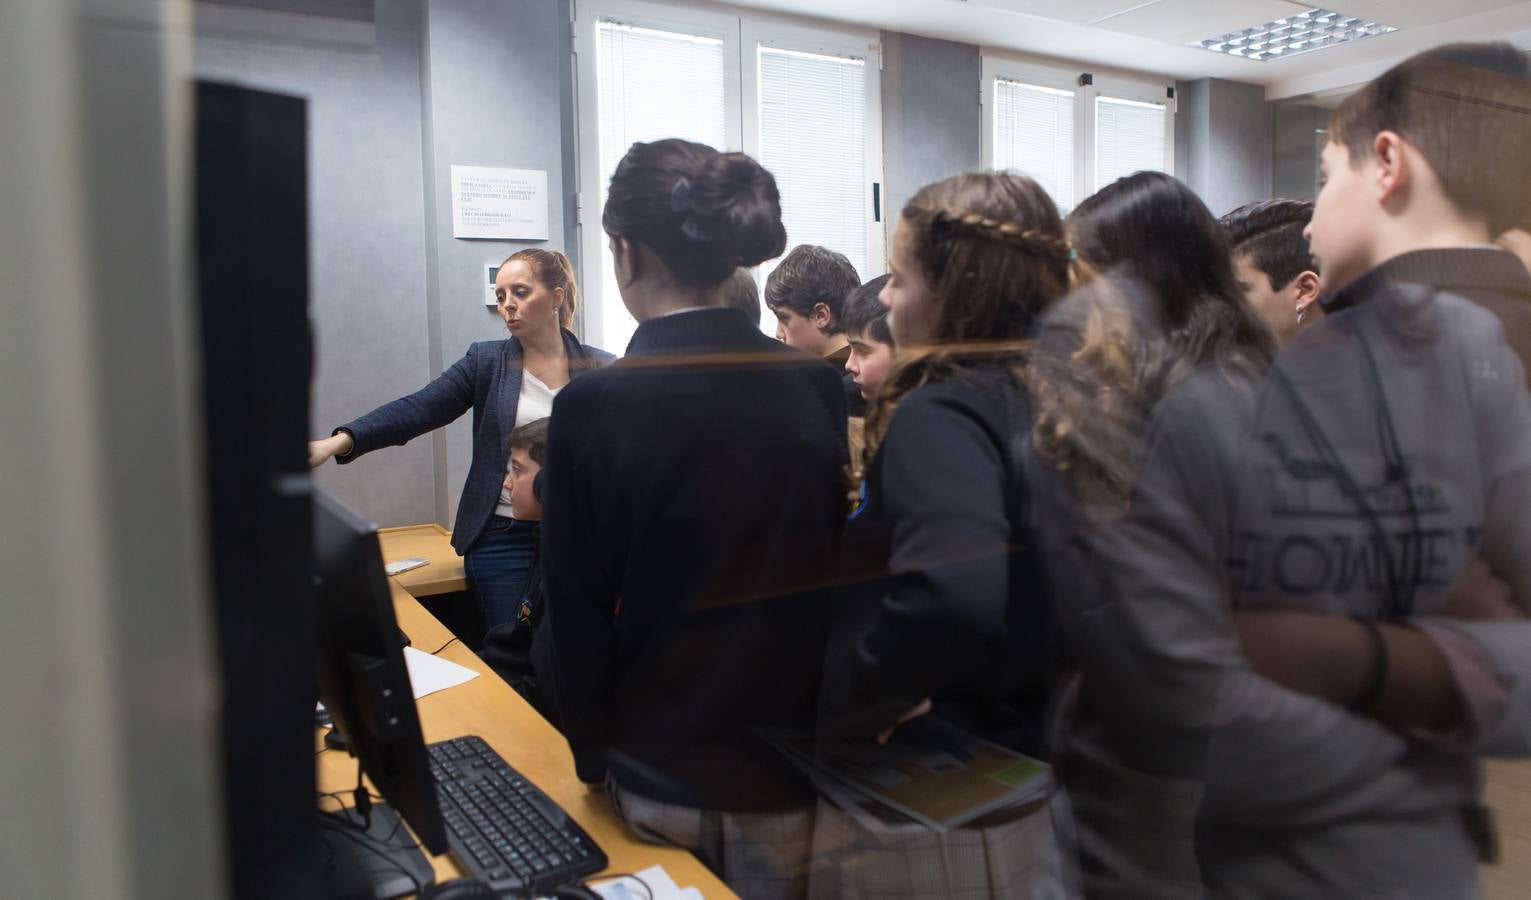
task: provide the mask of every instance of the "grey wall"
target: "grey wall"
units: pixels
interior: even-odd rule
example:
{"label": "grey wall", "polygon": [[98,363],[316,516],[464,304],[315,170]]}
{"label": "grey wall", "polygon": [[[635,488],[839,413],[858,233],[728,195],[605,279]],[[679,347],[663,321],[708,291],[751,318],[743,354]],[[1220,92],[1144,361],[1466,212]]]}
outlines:
{"label": "grey wall", "polygon": [[[198,35],[193,64],[197,75],[305,97],[308,101],[312,309],[317,354],[311,429],[315,437],[383,402],[418,388],[433,375],[428,359],[421,111],[420,56],[423,22],[418,5],[408,0],[384,0],[376,5],[376,45],[362,48],[269,43]],[[378,452],[347,466],[328,465],[315,473],[316,483],[383,526],[436,519],[430,440],[418,440],[406,446]]]}
{"label": "grey wall", "polygon": [[1276,197],[1316,199],[1319,156],[1321,144],[1320,129],[1326,128],[1332,109],[1299,103],[1274,103],[1274,135],[1273,190]]}
{"label": "grey wall", "polygon": [[317,15],[366,22],[374,21],[376,0],[197,0],[197,2],[223,6],[240,7]]}
{"label": "grey wall", "polygon": [[1271,197],[1272,180],[1271,106],[1264,99],[1264,87],[1216,79],[1202,79],[1177,85],[1176,146],[1176,174],[1200,194],[1214,214],[1221,215],[1245,203]]}
{"label": "grey wall", "polygon": [[885,221],[892,221],[913,193],[923,184],[980,167],[982,115],[980,98],[981,60],[978,46],[885,31],[881,36],[883,51],[882,85]]}
{"label": "grey wall", "polygon": [[[503,338],[506,332],[500,319],[482,304],[483,265],[498,262],[527,244],[452,238],[449,166],[459,164],[547,170],[550,199],[548,243],[535,245],[562,248],[565,231],[565,205],[572,200],[573,170],[565,187],[564,120],[563,70],[568,66],[570,42],[558,38],[568,30],[568,4],[541,0],[429,0],[423,85],[429,142],[425,151],[433,225],[429,239],[434,265],[429,295],[440,324],[432,370],[456,361],[473,341]],[[471,417],[466,416],[436,435],[438,485],[436,516],[451,523],[471,457]]]}
{"label": "grey wall", "polygon": [[[564,187],[565,159],[573,150],[572,83],[568,74],[568,0],[376,0],[374,44],[358,46],[265,38],[197,34],[194,63],[196,75],[302,96],[309,100],[312,306],[317,348],[312,425],[316,437],[382,403],[418,389],[465,353],[470,342],[504,337],[503,325],[482,303],[483,268],[525,245],[451,238],[449,173],[452,163],[546,169],[549,174],[551,246],[562,246],[573,189]],[[316,482],[382,526],[434,520],[450,526],[470,456],[470,414],[445,430],[365,457],[348,466],[327,465],[316,473]]]}
{"label": "grey wall", "polygon": [[1206,154],[1203,148],[1209,143],[1208,133],[1210,126],[1210,78],[1190,82],[1180,81],[1176,82],[1175,153],[1174,175],[1181,180],[1199,191],[1206,182]]}

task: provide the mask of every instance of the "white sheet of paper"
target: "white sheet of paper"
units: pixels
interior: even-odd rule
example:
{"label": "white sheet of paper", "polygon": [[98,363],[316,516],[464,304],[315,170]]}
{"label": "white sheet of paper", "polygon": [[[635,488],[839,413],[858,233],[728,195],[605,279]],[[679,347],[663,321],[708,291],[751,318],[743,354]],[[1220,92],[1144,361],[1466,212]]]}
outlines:
{"label": "white sheet of paper", "polygon": [[450,165],[450,180],[454,238],[504,240],[545,240],[549,239],[547,175],[546,170],[525,170],[494,167]]}
{"label": "white sheet of paper", "polygon": [[635,873],[645,884],[639,885],[628,876],[594,883],[589,886],[606,900],[648,900],[651,891],[653,900],[701,900],[702,894],[694,887],[680,889],[671,876],[659,864]]}
{"label": "white sheet of paper", "polygon": [[413,696],[417,700],[428,695],[466,682],[478,677],[478,673],[471,669],[437,657],[411,647],[404,647],[403,652],[413,691]]}

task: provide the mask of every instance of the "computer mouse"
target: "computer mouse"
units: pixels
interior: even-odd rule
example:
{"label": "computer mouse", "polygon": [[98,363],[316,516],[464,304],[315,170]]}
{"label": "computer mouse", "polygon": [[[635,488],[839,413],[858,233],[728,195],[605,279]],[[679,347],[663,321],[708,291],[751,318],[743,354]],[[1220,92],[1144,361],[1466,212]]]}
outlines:
{"label": "computer mouse", "polygon": [[557,887],[553,892],[553,896],[559,900],[601,900],[601,895],[592,889],[581,884],[571,884]]}
{"label": "computer mouse", "polygon": [[426,887],[419,895],[419,900],[497,900],[501,895],[487,883],[472,878],[457,878]]}

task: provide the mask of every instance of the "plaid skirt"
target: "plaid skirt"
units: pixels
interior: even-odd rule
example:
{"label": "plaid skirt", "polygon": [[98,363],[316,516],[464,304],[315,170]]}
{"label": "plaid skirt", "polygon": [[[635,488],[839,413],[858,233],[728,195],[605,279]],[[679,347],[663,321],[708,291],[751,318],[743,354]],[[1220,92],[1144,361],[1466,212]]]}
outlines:
{"label": "plaid skirt", "polygon": [[698,809],[655,801],[627,791],[608,778],[607,793],[615,812],[640,839],[653,843],[674,846],[690,851],[739,896],[748,900],[798,900],[807,896],[809,884],[808,874],[814,815],[813,807],[783,812],[755,813],[732,813]]}
{"label": "plaid skirt", "polygon": [[1002,898],[1006,900],[1070,900],[1079,896],[1073,859],[1071,818],[1065,793],[1059,789],[1050,799],[1004,817],[990,817],[945,833],[921,827],[872,830],[823,797],[819,802],[814,824],[809,896],[815,898]]}

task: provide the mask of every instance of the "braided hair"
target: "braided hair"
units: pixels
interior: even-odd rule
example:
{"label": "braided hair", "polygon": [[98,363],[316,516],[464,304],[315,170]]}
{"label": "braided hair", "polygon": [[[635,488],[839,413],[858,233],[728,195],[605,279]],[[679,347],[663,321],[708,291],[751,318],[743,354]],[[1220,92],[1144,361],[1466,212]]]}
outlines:
{"label": "braided hair", "polygon": [[1009,173],[968,173],[925,186],[905,206],[900,224],[911,235],[914,260],[923,277],[934,314],[928,341],[919,347],[900,347],[898,357],[867,417],[865,459],[869,461],[880,447],[895,408],[904,395],[926,383],[943,380],[979,365],[1007,367],[1018,381],[1023,380],[1026,342],[1040,313],[1085,274],[1068,247],[1056,206],[1041,187],[1024,175]]}

